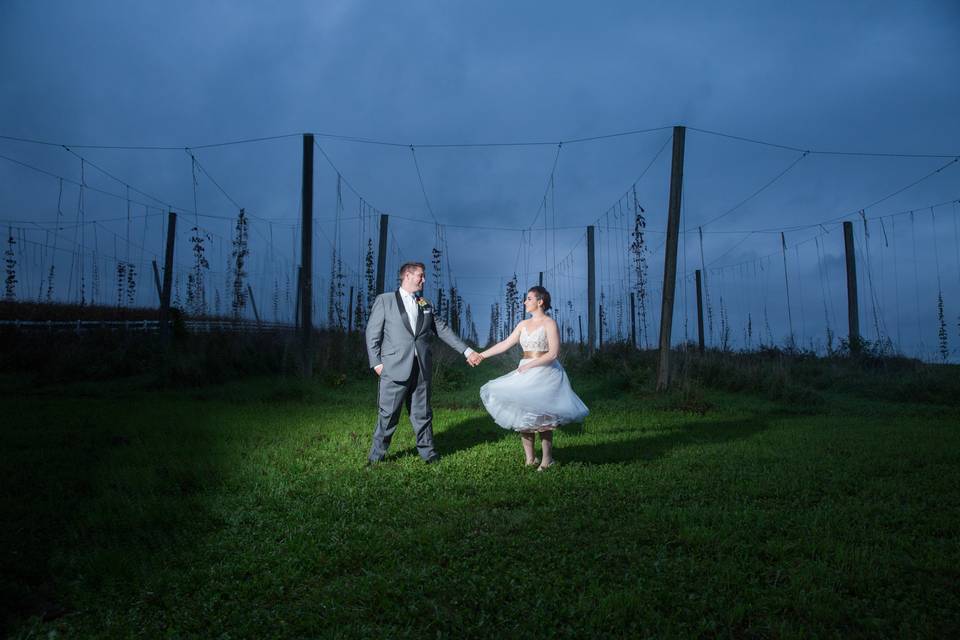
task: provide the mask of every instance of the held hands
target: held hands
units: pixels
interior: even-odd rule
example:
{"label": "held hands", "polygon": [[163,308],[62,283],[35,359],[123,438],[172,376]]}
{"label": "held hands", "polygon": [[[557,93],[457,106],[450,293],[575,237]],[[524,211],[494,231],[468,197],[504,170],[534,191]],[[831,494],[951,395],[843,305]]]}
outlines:
{"label": "held hands", "polygon": [[484,358],[480,353],[474,352],[467,357],[467,362],[471,365],[469,366],[475,367],[479,365],[484,359]]}

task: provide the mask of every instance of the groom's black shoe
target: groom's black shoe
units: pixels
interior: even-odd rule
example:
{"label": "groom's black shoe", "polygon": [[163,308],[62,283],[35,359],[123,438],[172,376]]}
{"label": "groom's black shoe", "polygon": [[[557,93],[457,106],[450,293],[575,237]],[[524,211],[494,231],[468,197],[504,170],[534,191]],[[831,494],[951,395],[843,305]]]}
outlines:
{"label": "groom's black shoe", "polygon": [[440,455],[435,453],[429,457],[425,460],[425,464],[434,464],[439,463],[440,459]]}

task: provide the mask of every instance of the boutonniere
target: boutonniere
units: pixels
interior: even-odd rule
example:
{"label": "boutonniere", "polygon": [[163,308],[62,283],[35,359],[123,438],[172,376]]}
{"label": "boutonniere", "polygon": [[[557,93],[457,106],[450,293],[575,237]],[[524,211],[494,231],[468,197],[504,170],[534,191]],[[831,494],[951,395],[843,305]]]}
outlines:
{"label": "boutonniere", "polygon": [[423,297],[422,296],[417,298],[416,302],[419,307],[420,308],[425,310],[429,308],[430,306],[429,302]]}

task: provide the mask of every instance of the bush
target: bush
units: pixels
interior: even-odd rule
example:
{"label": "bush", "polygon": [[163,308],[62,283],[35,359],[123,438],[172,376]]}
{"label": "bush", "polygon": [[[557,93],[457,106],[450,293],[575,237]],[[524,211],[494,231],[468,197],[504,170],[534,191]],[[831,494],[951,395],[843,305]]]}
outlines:
{"label": "bush", "polygon": [[[673,384],[668,396],[674,408],[698,404],[703,390],[710,389],[736,393],[749,393],[785,404],[793,411],[807,413],[821,410],[827,402],[825,393],[846,392],[866,398],[899,402],[915,402],[953,406],[960,404],[960,376],[956,365],[928,364],[898,355],[888,355],[886,346],[865,341],[859,354],[855,356],[841,350],[829,357],[819,357],[811,351],[769,347],[753,352],[728,352],[708,350],[702,354],[695,348],[674,350],[671,354],[671,378]],[[565,367],[576,375],[602,379],[609,388],[628,388],[645,394],[655,389],[658,352],[634,350],[630,345],[610,344],[591,356],[580,355],[576,349],[565,349],[562,355]]]}
{"label": "bush", "polygon": [[[296,374],[301,370],[298,338],[292,332],[236,333],[221,332],[191,333],[174,317],[172,341],[164,347],[156,334],[117,330],[94,330],[78,334],[71,332],[25,331],[10,327],[0,328],[0,371],[32,374],[34,383],[47,384],[146,375],[152,383],[170,387],[196,387],[254,375]],[[313,339],[314,374],[325,378],[332,376],[345,378],[367,373],[367,363],[360,336],[331,332],[317,332]]]}

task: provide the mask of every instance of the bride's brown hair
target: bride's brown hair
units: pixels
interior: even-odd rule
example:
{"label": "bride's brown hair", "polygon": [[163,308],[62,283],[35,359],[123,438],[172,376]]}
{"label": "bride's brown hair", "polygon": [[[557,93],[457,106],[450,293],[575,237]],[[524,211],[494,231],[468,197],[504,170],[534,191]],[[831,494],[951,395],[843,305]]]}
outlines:
{"label": "bride's brown hair", "polygon": [[528,293],[533,293],[538,300],[542,301],[542,310],[545,312],[551,308],[551,297],[549,292],[542,286],[534,286],[528,289]]}

